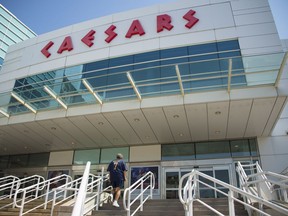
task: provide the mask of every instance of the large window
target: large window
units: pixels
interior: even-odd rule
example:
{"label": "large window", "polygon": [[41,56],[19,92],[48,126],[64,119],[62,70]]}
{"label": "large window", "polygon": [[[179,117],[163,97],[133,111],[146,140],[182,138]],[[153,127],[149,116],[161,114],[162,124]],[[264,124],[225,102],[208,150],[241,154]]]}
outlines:
{"label": "large window", "polygon": [[229,141],[219,141],[217,142],[206,142],[196,143],[196,159],[200,159],[219,158],[226,158],[231,157],[230,152],[230,150]]}
{"label": "large window", "polygon": [[162,154],[161,158],[165,161],[182,160],[209,159],[226,158],[249,157],[258,156],[258,153],[256,139],[245,139],[241,140],[233,140],[202,142],[191,143],[179,144],[166,144],[161,146],[161,150]]}
{"label": "large window", "polygon": [[127,147],[123,147],[119,148],[113,148],[101,149],[101,156],[100,163],[103,164],[107,164],[113,160],[116,159],[116,155],[119,153],[121,153],[122,154],[124,158],[123,158],[125,162],[128,162],[129,160],[129,148]]}
{"label": "large window", "polygon": [[174,160],[191,160],[195,159],[195,149],[194,143],[190,143],[186,144],[176,144],[166,145],[162,145],[162,160],[167,160],[165,161]]}
{"label": "large window", "polygon": [[99,164],[100,156],[100,149],[92,149],[90,150],[76,150],[74,154],[74,157],[73,164],[78,165],[85,165],[89,160],[91,163],[92,164]]}
{"label": "large window", "polygon": [[[218,42],[189,46],[160,50],[108,59],[39,74],[16,80],[13,91],[20,95],[26,101],[27,101],[38,110],[55,109],[61,106],[43,89],[45,85],[51,89],[68,105],[77,105],[91,103],[96,103],[95,99],[81,80],[86,79],[89,84],[100,97],[103,102],[118,100],[125,100],[134,99],[137,97],[127,75],[129,72],[143,98],[162,95],[180,94],[181,90],[179,86],[179,82],[178,75],[180,75],[185,93],[208,90],[227,88],[229,59],[232,60],[233,69],[232,73],[235,74],[244,72],[240,48],[237,40]],[[15,113],[28,112],[29,110],[12,98],[10,101],[9,111]],[[231,85],[236,86],[241,86],[246,85],[245,76],[241,75],[232,78]]]}

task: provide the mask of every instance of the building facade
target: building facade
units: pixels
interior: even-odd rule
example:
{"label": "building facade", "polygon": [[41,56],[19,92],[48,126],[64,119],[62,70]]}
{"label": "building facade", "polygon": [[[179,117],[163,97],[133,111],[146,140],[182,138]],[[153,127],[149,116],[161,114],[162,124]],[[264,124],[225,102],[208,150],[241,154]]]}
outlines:
{"label": "building facade", "polygon": [[[276,136],[272,136],[278,121],[283,115],[287,98],[287,76],[286,59],[283,44],[279,38],[268,1],[264,0],[246,0],[182,1],[112,15],[78,24],[45,34],[12,46],[8,51],[0,76],[0,109],[1,167],[2,175],[7,174],[23,175],[23,171],[40,174],[46,177],[55,170],[67,172],[76,177],[82,174],[86,162],[91,160],[95,174],[120,152],[124,155],[129,167],[129,185],[137,180],[141,175],[149,170],[155,173],[157,181],[155,196],[162,198],[177,198],[179,178],[192,169],[196,169],[229,183],[237,185],[236,162],[240,161],[249,163],[259,161],[264,170],[280,172],[286,168],[288,155],[287,136],[283,131]],[[219,197],[219,195],[207,188],[200,188],[202,197]]]}
{"label": "building facade", "polygon": [[0,3],[0,69],[1,69],[4,59],[8,49],[8,47],[12,45],[36,36],[36,34],[18,19],[9,11],[2,5]]}

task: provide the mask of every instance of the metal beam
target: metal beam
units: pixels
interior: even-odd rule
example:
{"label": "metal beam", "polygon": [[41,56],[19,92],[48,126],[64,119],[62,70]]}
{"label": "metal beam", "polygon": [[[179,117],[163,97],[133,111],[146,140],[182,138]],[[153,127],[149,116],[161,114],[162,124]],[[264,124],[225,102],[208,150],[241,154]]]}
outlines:
{"label": "metal beam", "polygon": [[98,93],[94,91],[92,87],[86,79],[83,79],[82,81],[85,86],[88,90],[96,99],[102,106],[103,102],[101,98],[98,94]]}
{"label": "metal beam", "polygon": [[230,93],[231,87],[231,83],[232,69],[232,59],[229,59],[228,72],[228,82],[227,89],[228,93]]}
{"label": "metal beam", "polygon": [[62,101],[56,93],[47,86],[44,86],[44,90],[56,100],[61,106],[67,110],[68,108],[66,104]]}
{"label": "metal beam", "polygon": [[2,114],[8,118],[11,116],[6,112],[4,110],[0,109],[0,113]]}
{"label": "metal beam", "polygon": [[37,112],[37,111],[31,104],[27,102],[21,97],[16,93],[15,92],[11,92],[11,94],[15,99],[26,107],[31,111],[36,114]]}
{"label": "metal beam", "polygon": [[136,86],[136,85],[130,73],[131,72],[127,72],[126,74],[128,79],[129,80],[131,85],[132,85],[133,88],[135,93],[136,93],[137,96],[140,101],[142,100],[141,95],[137,87]]}
{"label": "metal beam", "polygon": [[178,65],[175,65],[176,73],[178,78],[179,88],[180,86],[181,95],[184,96],[184,90],[181,76],[180,71]]}

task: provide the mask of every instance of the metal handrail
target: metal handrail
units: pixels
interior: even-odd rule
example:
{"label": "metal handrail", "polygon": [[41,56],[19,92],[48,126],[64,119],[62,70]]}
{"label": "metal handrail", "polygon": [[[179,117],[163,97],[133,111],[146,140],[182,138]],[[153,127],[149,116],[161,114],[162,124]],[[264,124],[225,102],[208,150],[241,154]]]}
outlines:
{"label": "metal handrail", "polygon": [[[67,184],[68,182],[72,181],[72,179],[69,175],[63,174],[47,180],[46,180],[42,177],[44,179],[38,179],[37,183],[27,187],[18,189],[16,192],[14,196],[14,206],[20,209],[19,214],[19,216],[21,216],[26,214],[37,209],[42,208],[46,209],[49,202],[51,202],[52,201],[48,199],[50,193],[53,186],[54,185],[59,182],[64,182]],[[24,212],[24,208],[26,204],[30,203],[42,197],[43,201],[44,202]]]}
{"label": "metal handrail", "polygon": [[[0,201],[8,198],[11,199],[15,193],[15,192],[19,187],[20,186],[19,181],[20,180],[18,177],[10,175],[11,176],[7,176],[0,178]],[[13,203],[12,201],[11,203],[7,203],[1,206],[0,205],[0,209],[6,208],[7,207],[14,204]]]}
{"label": "metal handrail", "polygon": [[[220,212],[201,200],[199,199],[201,198],[198,192],[200,184],[212,189],[220,193],[228,198],[229,214],[231,216],[235,216],[234,202],[237,202],[245,206],[249,211],[253,210],[264,215],[270,215],[248,203],[236,197],[237,194],[241,196],[245,199],[253,200],[264,206],[270,207],[276,211],[284,214],[288,214],[288,210],[280,206],[274,204],[263,199],[259,197],[246,192],[236,187],[219,180],[213,177],[207,175],[196,170],[192,170],[192,172],[186,174],[180,179],[178,192],[180,201],[183,205],[187,216],[193,216],[193,202],[197,201],[198,202],[211,210],[218,215],[225,215]],[[225,192],[200,180],[199,181],[199,177],[206,179],[226,189],[228,189],[228,193]],[[182,185],[185,178],[188,178],[184,188],[182,193]]]}
{"label": "metal handrail", "polygon": [[[29,186],[35,184],[35,182],[40,182],[45,180],[44,177],[37,175],[32,175],[21,179],[17,177],[13,176],[9,176],[1,178],[0,181],[1,185],[0,186],[0,193],[4,193],[2,194],[4,195],[0,196],[0,200],[7,199],[5,198],[13,199],[10,203],[6,203],[6,204],[0,207],[0,209],[2,209],[6,207],[11,206],[15,207],[13,198],[15,197],[17,192],[20,188],[24,188]],[[6,194],[4,194],[8,191],[10,191]],[[3,183],[6,182],[5,184]]]}
{"label": "metal handrail", "polygon": [[[245,191],[249,191],[254,194],[258,196],[266,199],[269,201],[281,201],[288,202],[288,198],[287,194],[288,190],[288,176],[262,170],[260,166],[257,162],[253,164],[248,164],[244,165],[239,162],[238,161],[237,170],[239,174],[240,185]],[[247,176],[243,168],[252,168],[255,172]],[[250,188],[254,187],[254,191]]]}
{"label": "metal handrail", "polygon": [[[153,190],[155,187],[155,178],[154,174],[150,171],[149,171],[142,177],[133,184],[128,188],[125,189],[123,197],[123,206],[124,208],[127,212],[127,216],[131,216],[135,215],[138,210],[143,211],[143,206],[146,201],[150,198],[151,200],[153,197]],[[131,207],[139,198],[140,200],[140,202],[138,207],[131,213]],[[136,189],[139,189],[140,186],[140,193],[133,199],[131,199],[131,196]],[[144,200],[144,194],[149,188],[150,190],[150,192]],[[126,197],[128,196],[127,201],[127,205],[126,202]],[[147,181],[149,181],[149,184],[147,184]],[[144,186],[144,183],[148,185]]]}
{"label": "metal handrail", "polygon": [[90,169],[91,161],[87,162],[84,173],[82,179],[78,195],[77,196],[75,204],[73,209],[72,214],[71,216],[83,216],[84,209],[84,205],[86,197],[86,193],[87,193],[86,189],[87,189],[88,180]]}
{"label": "metal handrail", "polygon": [[[0,193],[4,195],[1,195],[0,197],[0,201],[3,197],[5,198],[9,197],[10,199],[12,195],[14,190],[18,188],[16,187],[19,186],[19,178],[15,176],[10,175],[8,176],[7,176],[0,178]],[[7,194],[5,194],[8,189],[9,191],[9,193]],[[14,188],[15,187],[17,188]]]}
{"label": "metal handrail", "polygon": [[[105,192],[111,191],[112,187],[110,186],[107,187],[103,189],[103,184],[104,182],[108,182],[109,178],[108,174],[104,176],[104,170],[103,166],[102,169],[101,176],[96,176],[92,174],[89,173],[90,167],[90,162],[87,162],[83,176],[81,178],[81,183],[80,188],[75,190],[76,194],[75,193],[76,200],[74,204],[73,213],[72,211],[72,216],[82,216],[86,215],[92,211],[93,210],[98,210],[100,205],[105,201],[109,198],[108,197],[103,199],[101,199],[101,195]],[[95,203],[91,204],[92,200]],[[89,203],[89,205],[85,206]],[[60,190],[60,187],[59,189],[56,190]],[[86,196],[89,195],[89,197]]]}

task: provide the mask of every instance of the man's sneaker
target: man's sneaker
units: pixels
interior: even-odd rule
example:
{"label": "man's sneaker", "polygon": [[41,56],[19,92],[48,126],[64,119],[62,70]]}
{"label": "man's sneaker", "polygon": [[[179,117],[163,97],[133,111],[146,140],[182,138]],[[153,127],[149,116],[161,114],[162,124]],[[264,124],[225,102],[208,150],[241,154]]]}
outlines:
{"label": "man's sneaker", "polygon": [[108,196],[108,203],[110,203],[110,205],[113,201],[113,196],[114,195],[110,194]]}
{"label": "man's sneaker", "polygon": [[113,204],[114,207],[120,207],[117,201],[114,201]]}

